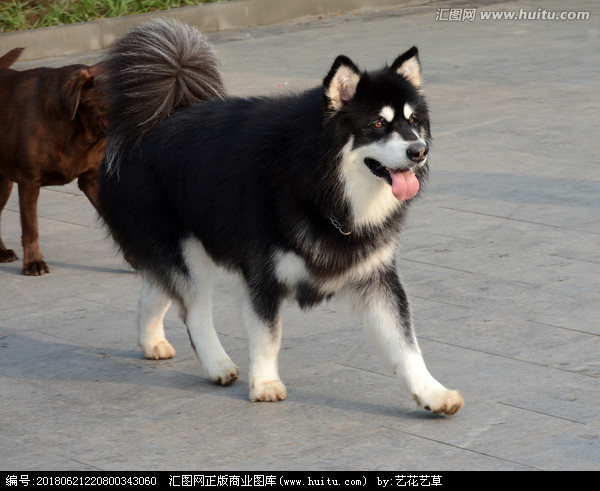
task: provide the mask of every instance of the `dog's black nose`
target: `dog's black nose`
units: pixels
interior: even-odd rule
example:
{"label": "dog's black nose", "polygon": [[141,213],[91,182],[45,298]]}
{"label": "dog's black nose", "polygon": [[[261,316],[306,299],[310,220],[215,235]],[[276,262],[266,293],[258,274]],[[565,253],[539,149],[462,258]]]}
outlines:
{"label": "dog's black nose", "polygon": [[428,149],[426,145],[422,143],[416,143],[409,146],[406,151],[407,157],[414,162],[418,163],[423,161],[427,157]]}

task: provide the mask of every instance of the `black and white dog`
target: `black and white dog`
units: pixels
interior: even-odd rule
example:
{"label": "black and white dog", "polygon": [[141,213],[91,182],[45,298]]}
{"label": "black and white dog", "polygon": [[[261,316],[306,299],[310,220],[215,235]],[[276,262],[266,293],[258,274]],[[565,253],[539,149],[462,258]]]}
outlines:
{"label": "black and white dog", "polygon": [[277,371],[281,334],[280,305],[285,298],[294,297],[302,308],[312,306],[337,293],[349,295],[371,338],[393,371],[402,377],[418,404],[436,413],[453,414],[464,405],[460,394],[441,385],[428,373],[413,330],[407,297],[396,272],[395,255],[400,230],[409,204],[426,177],[430,134],[427,106],[421,91],[420,65],[415,47],[381,70],[363,73],[348,57],[338,56],[320,87],[297,94],[274,97],[240,98],[225,96],[217,58],[204,37],[190,26],[161,20],[134,29],[118,41],[106,55],[111,72],[110,125],[101,185],[100,212],[118,245],[145,278],[139,305],[139,342],[147,358],[160,359],[174,357],[175,351],[165,337],[162,320],[172,300],[179,305],[193,345],[211,381],[227,386],[238,378],[238,369],[220,344],[212,322],[211,295],[215,269],[219,266],[238,273],[243,280],[242,297],[250,351],[249,398],[254,401],[285,400],[286,390]]}

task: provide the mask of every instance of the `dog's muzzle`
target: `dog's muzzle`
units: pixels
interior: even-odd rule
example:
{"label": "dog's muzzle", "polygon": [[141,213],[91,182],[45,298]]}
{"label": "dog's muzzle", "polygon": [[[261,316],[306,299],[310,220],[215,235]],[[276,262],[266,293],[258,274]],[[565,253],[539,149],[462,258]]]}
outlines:
{"label": "dog's muzzle", "polygon": [[398,200],[403,201],[410,199],[416,195],[419,189],[420,185],[415,173],[419,167],[423,166],[427,158],[428,148],[423,142],[417,142],[408,146],[406,150],[406,157],[400,165],[392,167],[387,167],[375,159],[367,157],[364,162],[371,172],[376,176],[384,179],[392,187],[392,191],[394,195]]}
{"label": "dog's muzzle", "polygon": [[419,167],[424,164],[428,154],[428,149],[427,145],[421,142],[417,142],[410,145],[406,150],[406,159],[403,165],[393,167],[387,167],[381,164],[378,160],[368,157],[364,159],[364,162],[373,174],[386,180],[389,184],[393,183],[389,173],[408,170],[415,170]]}
{"label": "dog's muzzle", "polygon": [[411,145],[407,148],[406,153],[407,157],[413,162],[419,164],[423,162],[427,157],[428,152],[428,148],[423,142],[418,142]]}

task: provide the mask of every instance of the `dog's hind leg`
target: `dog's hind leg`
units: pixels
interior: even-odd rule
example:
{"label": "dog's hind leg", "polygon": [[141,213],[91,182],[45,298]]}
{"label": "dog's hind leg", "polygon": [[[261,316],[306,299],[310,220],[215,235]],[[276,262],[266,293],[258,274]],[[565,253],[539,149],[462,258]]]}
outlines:
{"label": "dog's hind leg", "polygon": [[164,331],[163,319],[171,303],[171,298],[152,282],[146,281],[143,285],[138,306],[138,342],[143,351],[146,358],[151,359],[166,359],[174,357],[176,353],[174,348],[166,339]]}
{"label": "dog's hind leg", "polygon": [[219,340],[213,324],[212,305],[212,293],[214,280],[216,273],[216,266],[198,241],[191,239],[184,244],[183,251],[189,273],[189,277],[185,279],[187,286],[182,297],[182,315],[187,328],[190,340],[209,378],[216,384],[227,386],[235,382],[240,371],[225,351]]}
{"label": "dog's hind leg", "polygon": [[411,321],[407,297],[395,271],[391,269],[374,276],[370,281],[362,282],[350,291],[355,308],[362,315],[368,337],[379,350],[394,372],[403,378],[415,401],[422,407],[435,413],[454,414],[465,404],[460,394],[454,390],[448,390],[433,377],[427,369],[421,353]]}
{"label": "dog's hind leg", "polygon": [[[1,214],[10,196],[13,184],[12,181],[5,177],[0,174],[0,217],[1,219]],[[0,262],[11,262],[19,259],[13,249],[8,249],[3,242],[0,234]]]}
{"label": "dog's hind leg", "polygon": [[[240,301],[242,308],[243,319],[248,338],[250,355],[249,386],[249,400],[254,401],[269,401],[273,402],[286,399],[287,394],[286,389],[279,376],[278,367],[278,357],[281,340],[281,319],[279,315],[271,315],[272,320],[266,321],[257,314],[246,290],[243,286],[240,291],[242,297]],[[268,301],[278,302],[274,294]]]}

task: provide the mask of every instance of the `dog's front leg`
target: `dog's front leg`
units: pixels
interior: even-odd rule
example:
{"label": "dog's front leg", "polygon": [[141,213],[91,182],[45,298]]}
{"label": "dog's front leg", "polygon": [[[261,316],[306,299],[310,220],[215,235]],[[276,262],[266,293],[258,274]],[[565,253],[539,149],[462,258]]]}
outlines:
{"label": "dog's front leg", "polygon": [[[10,196],[13,184],[14,183],[4,176],[0,175],[0,214],[1,214]],[[3,242],[0,234],[0,262],[9,262],[16,261],[18,258],[16,254],[13,249],[8,249]]]}
{"label": "dog's front leg", "polygon": [[[257,313],[262,310],[256,305],[261,301],[256,299],[251,300],[251,295],[246,288],[242,288],[241,300],[243,320],[248,338],[250,357],[249,380],[249,400],[254,401],[277,401],[286,399],[286,389],[279,376],[278,367],[278,356],[281,340],[281,319],[277,311],[267,315],[266,312]],[[266,302],[279,305],[279,301],[275,295],[262,297]],[[255,297],[261,294],[254,292]]]}
{"label": "dog's front leg", "polygon": [[412,325],[407,297],[395,270],[391,268],[376,274],[367,281],[363,281],[350,290],[354,306],[363,319],[368,339],[376,346],[395,373],[403,378],[412,396],[419,405],[435,413],[455,414],[463,405],[463,399],[457,391],[447,389],[430,374],[425,365]]}
{"label": "dog's front leg", "polygon": [[39,244],[37,206],[40,187],[36,182],[20,182],[18,185],[20,212],[22,232],[22,244],[24,251],[24,259],[22,273],[24,275],[42,275],[50,272],[49,268],[43,258]]}

